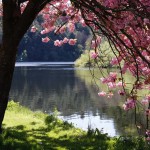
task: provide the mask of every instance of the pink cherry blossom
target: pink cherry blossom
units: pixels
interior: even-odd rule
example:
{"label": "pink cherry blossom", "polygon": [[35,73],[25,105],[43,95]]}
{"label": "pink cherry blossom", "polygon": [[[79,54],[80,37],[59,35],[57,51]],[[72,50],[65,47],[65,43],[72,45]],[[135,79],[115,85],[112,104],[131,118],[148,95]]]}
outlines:
{"label": "pink cherry blossom", "polygon": [[117,73],[115,72],[110,72],[109,76],[112,80],[116,80],[117,76]]}
{"label": "pink cherry blossom", "polygon": [[49,37],[44,37],[46,38],[42,38],[42,42],[46,43],[50,41]]}
{"label": "pink cherry blossom", "polygon": [[62,34],[66,31],[66,26],[64,26],[59,29],[59,33]]}
{"label": "pink cherry blossom", "polygon": [[63,41],[56,40],[55,42],[54,40],[54,45],[59,47],[62,46],[63,42]]}
{"label": "pink cherry blossom", "polygon": [[109,88],[116,88],[116,83],[113,82],[109,82],[108,85]]}
{"label": "pink cherry blossom", "polygon": [[140,102],[144,105],[148,104],[148,100],[146,99],[144,99]]}
{"label": "pink cherry blossom", "polygon": [[63,43],[68,43],[69,39],[65,37],[63,40]]}
{"label": "pink cherry blossom", "polygon": [[118,94],[122,96],[126,95],[124,94],[126,93],[122,90],[118,90]]}
{"label": "pink cherry blossom", "polygon": [[90,54],[92,59],[96,59],[98,57],[98,53],[96,52],[91,52]]}
{"label": "pink cherry blossom", "polygon": [[50,17],[51,16],[47,13],[48,14],[43,14],[43,18],[45,19],[49,19]]}
{"label": "pink cherry blossom", "polygon": [[92,40],[91,47],[93,49],[97,48],[100,44],[101,42],[101,37],[100,36],[96,36],[96,39]]}
{"label": "pink cherry blossom", "polygon": [[124,110],[127,110],[135,108],[136,102],[137,101],[132,98],[128,98],[127,100],[123,105]]}
{"label": "pink cherry blossom", "polygon": [[42,33],[40,34],[46,34],[50,32],[50,29],[46,28],[40,32]]}
{"label": "pink cherry blossom", "polygon": [[150,23],[150,20],[148,18],[144,18],[144,22],[145,24]]}
{"label": "pink cherry blossom", "polygon": [[84,19],[81,19],[80,22],[83,27],[87,27],[86,26]]}
{"label": "pink cherry blossom", "polygon": [[108,83],[108,82],[107,78],[100,78],[100,79],[103,84]]}
{"label": "pink cherry blossom", "polygon": [[112,64],[110,65],[117,65],[121,62],[122,58],[120,57],[116,58],[113,58],[110,63]]}
{"label": "pink cherry blossom", "polygon": [[113,95],[115,95],[111,92],[110,91],[107,95],[107,98],[112,98]]}
{"label": "pink cherry blossom", "polygon": [[146,130],[147,137],[148,136],[150,136],[150,130]]}
{"label": "pink cherry blossom", "polygon": [[67,42],[71,45],[75,45],[77,41],[77,39],[69,39],[69,42]]}
{"label": "pink cherry blossom", "polygon": [[147,95],[146,98],[149,102],[150,100],[150,95]]}
{"label": "pink cherry blossom", "polygon": [[124,82],[123,84],[122,81],[120,81],[117,83],[116,84],[117,87],[121,87],[124,86]]}
{"label": "pink cherry blossom", "polygon": [[99,92],[98,95],[101,96],[106,96],[106,92],[102,91],[103,92]]}

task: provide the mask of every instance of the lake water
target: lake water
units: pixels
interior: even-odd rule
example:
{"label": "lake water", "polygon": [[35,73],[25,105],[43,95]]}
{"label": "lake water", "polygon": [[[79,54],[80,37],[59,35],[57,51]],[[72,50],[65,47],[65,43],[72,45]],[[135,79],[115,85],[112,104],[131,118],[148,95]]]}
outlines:
{"label": "lake water", "polygon": [[115,136],[125,134],[136,134],[136,131],[134,123],[134,112],[126,113],[122,108],[121,98],[116,94],[114,95],[113,99],[109,99],[97,96],[98,90],[94,84],[90,84],[91,80],[92,79],[88,68],[74,68],[72,62],[64,63],[66,62],[57,63],[53,63],[45,62],[41,63],[37,62],[31,63],[30,62],[26,63],[20,62],[22,63],[16,63],[14,74],[13,81],[10,94],[10,99],[20,102],[20,104],[29,108],[33,110],[39,110],[48,113],[52,113],[55,107],[59,113],[59,117],[66,121],[71,122],[77,127],[87,130],[88,127],[93,128],[97,128],[105,133],[107,133],[111,136]]}

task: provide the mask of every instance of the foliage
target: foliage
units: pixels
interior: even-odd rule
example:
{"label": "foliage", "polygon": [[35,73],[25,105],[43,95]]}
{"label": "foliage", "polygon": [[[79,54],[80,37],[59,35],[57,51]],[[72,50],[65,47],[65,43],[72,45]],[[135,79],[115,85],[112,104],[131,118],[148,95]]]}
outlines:
{"label": "foliage", "polygon": [[[17,57],[17,61],[73,61],[77,59],[83,51],[84,51],[85,47],[84,45],[87,39],[91,35],[88,30],[77,24],[76,26],[76,30],[71,34],[68,32],[66,32],[60,36],[57,36],[53,33],[54,32],[46,34],[51,38],[51,42],[45,43],[42,42],[42,38],[44,37],[39,31],[35,33],[30,32],[30,30],[27,32],[19,45],[19,48]],[[78,38],[76,45],[72,46],[71,46],[68,44],[64,45],[60,47],[56,47],[53,43],[54,40],[62,38],[63,37]],[[38,19],[39,17],[35,20],[34,24],[36,27],[37,25],[38,29],[42,21]]]}
{"label": "foliage", "polygon": [[150,149],[150,145],[149,144],[145,144],[144,139],[143,137],[137,137],[137,138],[130,136],[120,136],[117,140],[116,138],[116,143],[114,145],[114,149],[117,150],[121,150],[119,149],[123,150],[127,150],[125,149],[132,150],[148,150]]}
{"label": "foliage", "polygon": [[[81,55],[75,62],[75,66],[78,67],[92,67],[99,68],[97,67],[106,68],[110,68],[113,66],[110,64],[110,60],[114,57],[114,55],[111,50],[111,49],[107,40],[105,40],[99,45],[100,47],[100,51],[98,53],[99,56],[95,59],[92,59],[92,54],[95,53],[95,50],[85,50]],[[115,68],[117,67],[116,65]]]}
{"label": "foliage", "polygon": [[[43,115],[37,115],[37,112],[33,112],[21,106],[17,103],[15,103],[11,101],[8,108],[6,112],[5,121],[4,119],[5,126],[4,131],[0,137],[0,149],[4,149],[3,150],[7,149],[11,150],[16,149],[20,150],[29,149],[27,150],[35,149],[39,150],[44,149],[44,150],[53,149],[59,149],[57,150],[66,149],[77,149],[82,150],[87,149],[85,150],[92,149],[97,149],[97,147],[102,146],[104,146],[100,144],[104,143],[102,144],[108,143],[106,144],[108,147],[109,143],[110,142],[105,139],[101,138],[99,139],[95,136],[90,136],[90,137],[86,135],[86,132],[82,131],[79,129],[74,128],[72,124],[67,123],[60,120],[54,116],[50,115],[50,116],[40,113]],[[14,119],[10,117],[15,116]],[[101,141],[100,143],[98,142]]]}
{"label": "foliage", "polygon": [[92,65],[94,62],[94,60],[91,60],[90,57],[90,52],[87,50],[86,49],[82,55],[81,53],[81,55],[75,62],[75,67],[87,67],[92,66]]}
{"label": "foliage", "polygon": [[[69,149],[74,150],[78,149],[79,150],[99,150],[97,149],[106,150],[123,150],[127,149],[132,150],[141,150],[143,149],[148,150],[149,146],[145,142],[144,137],[138,137],[125,136],[110,138],[107,134],[103,134],[102,132],[97,129],[93,129],[89,128],[87,132],[74,128],[73,125],[58,119],[56,116],[48,115],[41,113],[33,112],[17,103],[10,101],[9,106],[6,112],[5,120],[4,121],[5,125],[3,133],[0,136],[0,149],[5,150],[27,150],[25,149],[32,150],[34,149],[39,150],[43,149],[46,150],[65,150]],[[15,116],[14,119],[10,117]]]}

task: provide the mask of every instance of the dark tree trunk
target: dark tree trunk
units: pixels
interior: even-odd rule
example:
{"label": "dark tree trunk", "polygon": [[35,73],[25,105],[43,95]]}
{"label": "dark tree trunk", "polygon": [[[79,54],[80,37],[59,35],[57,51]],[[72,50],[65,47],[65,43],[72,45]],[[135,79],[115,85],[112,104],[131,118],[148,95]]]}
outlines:
{"label": "dark tree trunk", "polygon": [[13,73],[15,64],[15,60],[17,49],[17,48],[12,45],[14,44],[10,44],[14,41],[10,39],[9,43],[4,45],[0,48],[0,131],[2,131],[2,123],[4,116],[8,101],[9,97],[9,93],[11,85]]}
{"label": "dark tree trunk", "polygon": [[34,20],[37,15],[44,7],[51,0],[35,0],[29,1],[28,6],[27,4],[26,8],[22,14],[21,15],[20,9],[20,5],[18,5],[17,0],[2,0],[3,6],[3,33],[2,42],[0,48],[0,133],[2,130],[2,124],[7,106],[9,97],[9,93],[11,85],[14,70],[16,57],[17,50],[17,46],[18,46],[22,38]]}
{"label": "dark tree trunk", "polygon": [[16,54],[17,50],[17,43],[15,43],[15,39],[14,35],[16,18],[15,13],[15,12],[17,9],[18,11],[17,6],[14,0],[4,0],[2,1],[3,3],[3,32],[2,41],[0,49],[0,131],[2,131],[2,123],[7,105],[8,101],[9,93],[11,85],[12,79],[15,63]]}

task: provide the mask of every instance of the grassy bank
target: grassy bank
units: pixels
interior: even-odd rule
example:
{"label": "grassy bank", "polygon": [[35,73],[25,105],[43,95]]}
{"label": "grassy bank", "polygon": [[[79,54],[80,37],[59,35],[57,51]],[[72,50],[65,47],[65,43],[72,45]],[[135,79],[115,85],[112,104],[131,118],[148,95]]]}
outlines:
{"label": "grassy bank", "polygon": [[114,56],[115,58],[115,56],[112,51],[108,42],[106,41],[108,40],[103,40],[105,41],[102,41],[101,45],[100,43],[99,51],[97,51],[99,55],[96,59],[91,58],[91,53],[96,51],[94,50],[85,50],[83,54],[81,54],[81,55],[75,62],[75,66],[78,67],[97,67],[99,66],[103,68],[109,68],[109,67],[111,68],[112,67],[110,63],[111,60]]}
{"label": "grassy bank", "polygon": [[129,138],[122,137],[118,139],[116,138],[109,138],[106,134],[102,134],[99,130],[89,130],[87,133],[79,129],[75,128],[70,123],[64,122],[60,120],[54,115],[49,116],[43,113],[39,112],[33,112],[26,108],[21,106],[17,103],[11,101],[8,106],[5,117],[3,126],[4,128],[2,135],[0,135],[0,150],[100,150],[122,150],[126,149],[131,150],[137,150],[148,149],[148,147],[146,148],[142,137],[138,139],[136,138]]}

